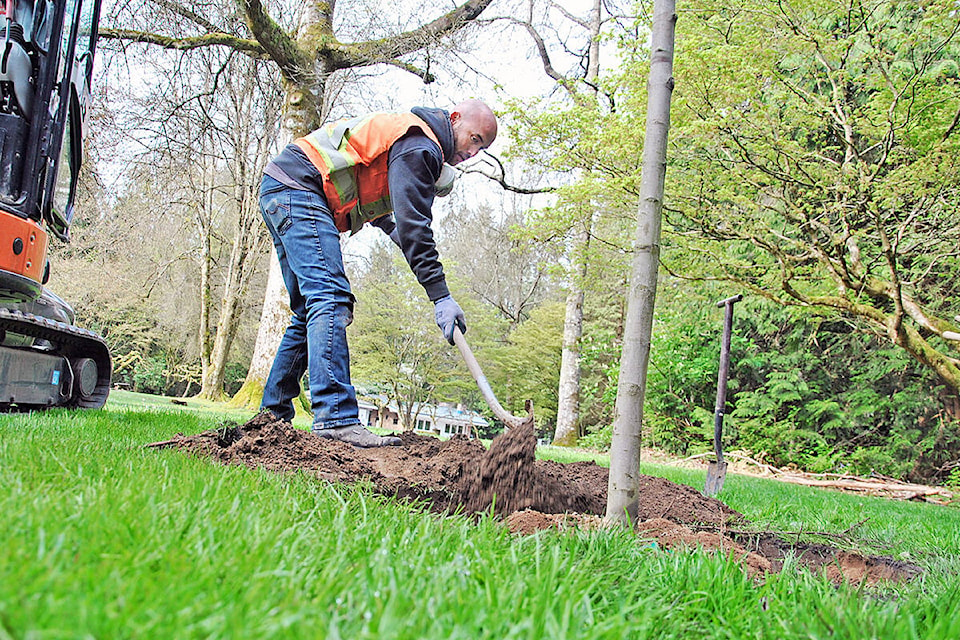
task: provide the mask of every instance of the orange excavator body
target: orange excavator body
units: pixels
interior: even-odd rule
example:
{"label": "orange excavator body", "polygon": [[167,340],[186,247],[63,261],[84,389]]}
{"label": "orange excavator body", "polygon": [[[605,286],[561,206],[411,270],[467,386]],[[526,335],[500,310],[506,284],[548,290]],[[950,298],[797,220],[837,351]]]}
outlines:
{"label": "orange excavator body", "polygon": [[71,306],[44,287],[51,271],[47,255],[50,235],[68,242],[83,151],[84,124],[92,97],[91,84],[101,0],[0,0],[0,410],[28,410],[57,406],[99,408],[107,401],[111,377],[111,358],[104,340],[93,332],[76,326]]}

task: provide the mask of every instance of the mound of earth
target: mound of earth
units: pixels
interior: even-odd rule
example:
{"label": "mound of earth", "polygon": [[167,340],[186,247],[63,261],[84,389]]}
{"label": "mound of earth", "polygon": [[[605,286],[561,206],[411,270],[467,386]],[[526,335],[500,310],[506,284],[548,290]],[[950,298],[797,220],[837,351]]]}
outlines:
{"label": "mound of earth", "polygon": [[[246,423],[147,445],[154,448],[176,447],[226,463],[278,471],[309,471],[329,481],[345,483],[367,480],[379,494],[420,502],[435,512],[477,514],[491,511],[505,518],[506,525],[515,533],[528,534],[547,528],[597,528],[603,526],[609,470],[592,462],[562,463],[535,460],[536,441],[531,420],[494,439],[488,451],[480,442],[459,436],[444,441],[410,432],[401,433],[402,446],[360,450],[343,443],[324,439],[279,420],[269,413],[261,413]],[[917,567],[881,558],[866,557],[819,545],[790,544],[771,534],[730,534],[730,525],[748,525],[745,517],[717,499],[707,497],[692,488],[652,476],[641,476],[637,534],[663,548],[696,547],[732,554],[752,576],[779,570],[789,553],[814,570],[825,570],[832,579],[874,583],[878,580],[906,580],[920,572]]]}

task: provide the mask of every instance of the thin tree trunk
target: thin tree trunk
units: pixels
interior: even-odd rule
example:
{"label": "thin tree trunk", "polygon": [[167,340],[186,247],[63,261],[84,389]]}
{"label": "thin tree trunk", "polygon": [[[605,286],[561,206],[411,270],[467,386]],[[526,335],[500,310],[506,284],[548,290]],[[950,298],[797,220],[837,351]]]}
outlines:
{"label": "thin tree trunk", "polygon": [[214,400],[220,400],[224,399],[225,372],[231,346],[238,330],[241,313],[242,293],[239,287],[239,283],[232,280],[228,274],[227,285],[221,300],[220,315],[210,355],[210,363],[203,380],[203,390],[200,396]]}
{"label": "thin tree trunk", "polygon": [[[583,331],[583,307],[585,296],[584,291],[588,257],[587,252],[592,224],[592,211],[577,234],[574,242],[573,255],[578,257],[578,271],[572,276],[566,304],[560,375],[558,386],[558,400],[557,421],[553,444],[563,446],[574,446],[579,435],[581,375],[580,349]],[[594,104],[598,109],[596,88],[599,77],[600,32],[602,21],[602,0],[594,0],[590,15],[590,40],[586,74],[584,80],[591,89]]]}
{"label": "thin tree trunk", "polygon": [[210,331],[212,310],[211,275],[212,249],[210,212],[212,211],[211,192],[207,187],[206,180],[207,167],[203,165],[201,172],[204,180],[200,186],[201,197],[196,204],[196,223],[198,232],[200,236],[200,305],[198,335],[201,369],[201,380],[206,380],[209,374],[211,349]]}
{"label": "thin tree trunk", "polygon": [[670,103],[674,82],[672,74],[676,19],[675,0],[654,0],[650,74],[648,82],[648,101],[636,243],[627,303],[627,310],[610,456],[610,468],[606,517],[610,520],[626,525],[635,521],[638,509],[640,449],[643,405],[650,347],[659,263],[661,219],[666,163],[666,148],[670,117]]}

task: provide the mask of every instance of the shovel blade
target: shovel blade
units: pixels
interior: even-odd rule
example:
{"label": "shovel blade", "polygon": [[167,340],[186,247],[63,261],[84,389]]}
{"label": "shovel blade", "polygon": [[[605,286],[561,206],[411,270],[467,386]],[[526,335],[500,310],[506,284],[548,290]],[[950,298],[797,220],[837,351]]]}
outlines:
{"label": "shovel blade", "polygon": [[715,496],[722,490],[727,470],[727,462],[711,462],[708,466],[704,495],[709,496]]}

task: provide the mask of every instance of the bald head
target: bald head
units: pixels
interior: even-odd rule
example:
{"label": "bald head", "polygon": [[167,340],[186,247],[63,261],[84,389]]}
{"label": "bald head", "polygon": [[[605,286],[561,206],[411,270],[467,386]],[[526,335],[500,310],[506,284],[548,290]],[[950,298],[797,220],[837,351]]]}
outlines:
{"label": "bald head", "polygon": [[454,150],[453,157],[449,159],[449,163],[455,165],[476,155],[480,150],[488,148],[496,138],[497,132],[497,122],[496,117],[490,108],[482,100],[470,99],[458,103],[450,112],[450,119],[454,137]]}

